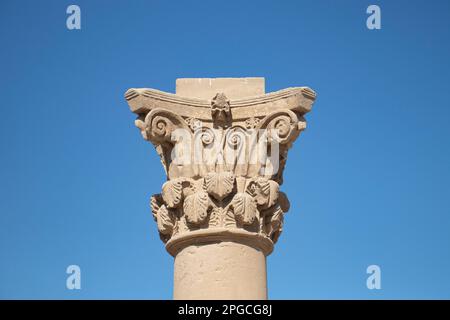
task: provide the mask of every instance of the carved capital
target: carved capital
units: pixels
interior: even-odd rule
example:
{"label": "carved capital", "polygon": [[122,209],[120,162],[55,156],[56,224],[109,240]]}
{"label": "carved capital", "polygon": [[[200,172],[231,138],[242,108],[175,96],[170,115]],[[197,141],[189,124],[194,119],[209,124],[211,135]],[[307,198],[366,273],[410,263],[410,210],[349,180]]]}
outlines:
{"label": "carved capital", "polygon": [[178,249],[187,243],[223,240],[237,238],[259,248],[269,255],[282,230],[283,217],[289,208],[289,203],[285,194],[279,191],[288,150],[306,125],[303,115],[310,111],[315,98],[315,92],[305,86],[242,99],[228,99],[225,93],[219,92],[209,100],[186,98],[152,89],[129,89],[125,95],[131,109],[138,117],[135,123],[144,138],[153,144],[161,158],[168,180],[162,187],[162,192],[151,197],[151,209],[161,237],[170,253],[175,255]]}

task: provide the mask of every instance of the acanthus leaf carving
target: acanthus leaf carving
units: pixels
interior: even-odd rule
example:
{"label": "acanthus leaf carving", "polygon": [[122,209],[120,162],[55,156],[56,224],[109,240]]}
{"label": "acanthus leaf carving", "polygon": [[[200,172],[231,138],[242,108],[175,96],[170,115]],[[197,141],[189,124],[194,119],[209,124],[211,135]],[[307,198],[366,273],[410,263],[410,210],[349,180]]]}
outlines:
{"label": "acanthus leaf carving", "polygon": [[233,211],[228,208],[225,208],[224,222],[224,226],[226,227],[233,228],[237,227],[236,223],[236,219],[234,214]]}
{"label": "acanthus leaf carving", "polygon": [[236,193],[231,203],[232,208],[237,221],[244,225],[249,225],[254,223],[256,219],[259,219],[259,213],[257,208],[256,203],[252,196],[246,193]]}
{"label": "acanthus leaf carving", "polygon": [[163,204],[158,210],[156,216],[157,220],[157,224],[159,232],[164,235],[171,235],[174,225],[174,219],[173,215],[165,205]]}
{"label": "acanthus leaf carving", "polygon": [[213,197],[218,200],[223,200],[227,196],[233,191],[235,179],[234,175],[230,172],[222,172],[216,173],[212,172],[207,174],[205,178],[205,184],[207,192]]}
{"label": "acanthus leaf carving", "polygon": [[159,209],[163,203],[163,200],[161,194],[155,194],[150,197],[150,205],[153,217],[156,220],[157,213]]}
{"label": "acanthus leaf carving", "polygon": [[173,179],[175,180],[170,180],[165,183],[164,184],[162,188],[162,196],[164,201],[167,205],[168,208],[174,208],[178,207],[181,203],[182,199],[183,191],[182,179]]}
{"label": "acanthus leaf carving", "polygon": [[190,223],[194,225],[199,225],[203,223],[206,219],[208,215],[209,199],[208,194],[203,191],[199,191],[186,197],[183,206],[184,213],[186,220]]}
{"label": "acanthus leaf carving", "polygon": [[265,232],[269,238],[271,238],[274,243],[277,241],[282,231],[284,220],[284,213],[279,204],[273,207],[263,212],[265,219]]}
{"label": "acanthus leaf carving", "polygon": [[209,224],[210,227],[219,227],[223,226],[223,209],[219,207],[214,207],[211,211],[210,215]]}
{"label": "acanthus leaf carving", "polygon": [[[278,182],[262,177],[256,177],[252,178],[236,177],[229,172],[211,173],[202,179],[180,178],[169,180],[163,186],[162,194],[158,194],[151,197],[151,204],[153,215],[158,224],[162,240],[167,241],[173,234],[186,233],[199,226],[206,227],[244,228],[249,231],[258,232],[264,234],[273,241],[276,241],[281,233],[284,213],[289,210],[289,202],[285,194],[279,190]],[[234,196],[228,201],[223,200],[230,195]]]}

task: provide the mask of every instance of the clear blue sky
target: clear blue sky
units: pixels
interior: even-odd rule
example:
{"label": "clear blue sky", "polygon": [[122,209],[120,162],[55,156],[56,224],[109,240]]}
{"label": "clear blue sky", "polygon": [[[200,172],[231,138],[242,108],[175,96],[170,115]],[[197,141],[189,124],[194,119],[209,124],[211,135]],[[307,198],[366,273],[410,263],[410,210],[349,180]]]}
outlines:
{"label": "clear blue sky", "polygon": [[[171,298],[173,263],[159,239],[148,205],[149,195],[159,192],[165,176],[154,148],[142,139],[122,94],[130,87],[151,87],[173,93],[177,77],[225,77],[265,76],[267,92],[307,84],[319,94],[313,111],[307,115],[308,127],[289,154],[283,189],[292,201],[282,236],[268,262],[269,297],[276,299],[315,298],[450,298],[450,41],[450,1],[205,1],[0,1],[1,158],[0,163],[0,298]],[[78,264],[82,271],[82,290],[68,291],[65,286],[67,265]],[[82,30],[66,30],[66,7],[73,2],[81,7]],[[366,7],[378,3],[382,13],[382,30],[371,31],[366,28]],[[382,269],[382,290],[366,289],[366,268],[375,263]]]}

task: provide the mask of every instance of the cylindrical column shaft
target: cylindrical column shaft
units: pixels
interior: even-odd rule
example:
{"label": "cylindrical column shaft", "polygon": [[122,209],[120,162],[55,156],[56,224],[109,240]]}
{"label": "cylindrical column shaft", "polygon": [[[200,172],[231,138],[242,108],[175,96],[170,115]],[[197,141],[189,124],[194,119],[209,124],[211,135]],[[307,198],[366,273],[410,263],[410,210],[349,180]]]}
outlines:
{"label": "cylindrical column shaft", "polygon": [[190,245],[179,251],[175,257],[174,272],[174,299],[186,300],[193,299],[267,299],[266,257],[262,251],[247,245],[234,242],[221,242],[215,243],[196,245]]}

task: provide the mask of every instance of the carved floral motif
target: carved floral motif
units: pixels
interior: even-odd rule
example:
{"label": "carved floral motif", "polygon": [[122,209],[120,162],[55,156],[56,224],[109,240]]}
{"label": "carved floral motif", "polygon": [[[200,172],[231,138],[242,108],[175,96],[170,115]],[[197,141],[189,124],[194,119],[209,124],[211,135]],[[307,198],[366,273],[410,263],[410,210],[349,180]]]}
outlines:
{"label": "carved floral motif", "polygon": [[260,119],[258,118],[252,117],[245,120],[245,127],[248,129],[255,129],[259,123],[260,121]]}
{"label": "carved floral motif", "polygon": [[207,192],[201,191],[187,196],[183,206],[185,216],[187,221],[195,225],[198,225],[202,223],[206,220],[208,213],[209,200]]}
{"label": "carved floral motif", "polygon": [[279,183],[261,177],[255,178],[236,178],[227,171],[220,174],[212,173],[196,181],[180,178],[172,182],[170,181],[164,184],[162,194],[158,194],[151,197],[152,211],[158,226],[163,241],[167,241],[172,236],[202,228],[213,228],[217,227],[240,228],[259,233],[271,239],[276,241],[282,229],[284,211],[281,209],[288,209],[287,200],[283,192],[279,192]]}
{"label": "carved floral motif", "polygon": [[222,200],[232,192],[234,184],[235,179],[234,175],[230,172],[220,172],[218,173],[212,172],[207,174],[205,178],[205,184],[207,192],[213,197],[218,200]]}
{"label": "carved floral motif", "polygon": [[202,127],[202,123],[201,121],[197,119],[192,117],[189,117],[185,119],[186,122],[192,131],[196,131],[195,130]]}
{"label": "carved floral motif", "polygon": [[182,180],[180,179],[175,179],[173,180],[168,181],[163,185],[162,190],[162,197],[168,208],[174,208],[180,205],[181,204],[182,194]]}
{"label": "carved floral motif", "polygon": [[250,195],[246,193],[237,193],[233,198],[231,205],[236,219],[240,224],[245,225],[250,225],[255,222],[256,219],[259,218],[259,214],[256,203],[255,199]]}

